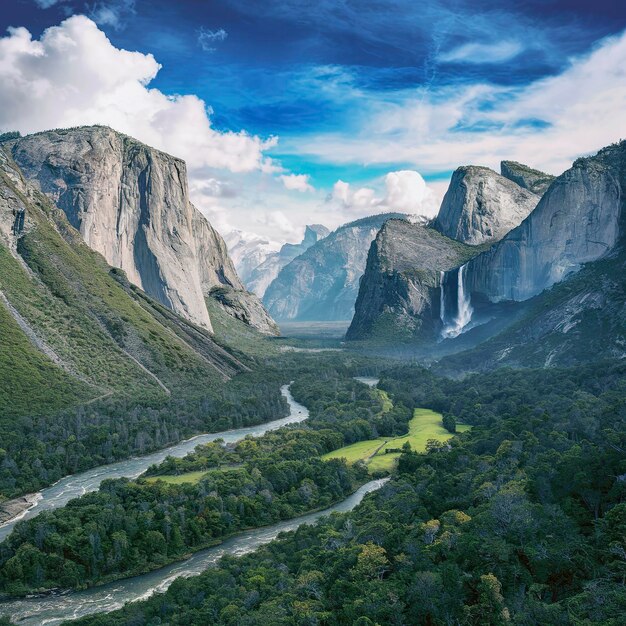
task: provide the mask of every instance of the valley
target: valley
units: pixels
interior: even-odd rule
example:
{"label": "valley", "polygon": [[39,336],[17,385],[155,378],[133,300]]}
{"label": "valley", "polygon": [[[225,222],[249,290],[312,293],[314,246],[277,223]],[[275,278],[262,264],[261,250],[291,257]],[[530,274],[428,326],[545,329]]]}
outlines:
{"label": "valley", "polygon": [[232,253],[250,282],[244,286],[222,237],[189,201],[185,163],[107,127],[94,126],[0,137],[0,369],[4,382],[0,396],[0,623],[118,625],[389,623],[494,625],[617,623],[623,602],[625,401],[624,193],[626,186],[625,141],[578,160],[556,178],[515,162],[502,161],[500,174],[486,167],[460,166],[454,173],[436,219],[426,220],[391,211],[351,221],[331,231],[320,224],[307,225],[302,242],[274,247],[263,238],[231,237]]}
{"label": "valley", "polygon": [[224,556],[231,555],[243,556],[272,541],[280,534],[291,531],[302,525],[314,524],[321,518],[334,512],[348,512],[358,505],[366,495],[382,487],[386,481],[380,479],[366,483],[340,503],[318,512],[237,535],[214,547],[200,551],[183,561],[150,573],[67,595],[61,595],[15,600],[0,606],[23,625],[32,626],[45,623],[53,626],[82,618],[95,613],[108,613],[122,608],[126,603],[144,600],[155,594],[164,593],[176,579],[196,576],[210,568],[215,567]]}

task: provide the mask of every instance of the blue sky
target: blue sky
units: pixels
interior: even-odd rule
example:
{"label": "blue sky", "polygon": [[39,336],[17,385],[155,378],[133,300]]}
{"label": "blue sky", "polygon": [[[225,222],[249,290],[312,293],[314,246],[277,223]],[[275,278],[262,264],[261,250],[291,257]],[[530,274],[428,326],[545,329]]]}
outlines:
{"label": "blue sky", "polygon": [[[211,130],[231,136],[242,131],[261,142],[251,147],[259,166],[244,170],[206,158],[197,164],[185,154],[197,184],[197,202],[223,228],[242,227],[251,208],[268,215],[255,226],[257,231],[285,236],[302,228],[310,211],[327,211],[331,226],[379,207],[386,208],[387,172],[417,170],[440,196],[452,169],[469,161],[496,167],[498,158],[532,158],[534,164],[558,173],[574,157],[603,146],[612,129],[591,129],[582,138],[568,139],[568,130],[589,117],[590,98],[572,105],[571,119],[562,128],[556,107],[569,108],[568,92],[580,95],[588,79],[579,66],[598,67],[608,75],[600,86],[608,101],[623,95],[613,93],[610,81],[620,74],[607,58],[596,59],[605,47],[622,37],[626,22],[626,2],[612,0],[576,0],[528,0],[512,3],[490,0],[322,0],[314,1],[290,0],[4,0],[0,28],[25,27],[35,40],[70,16],[82,14],[94,21],[115,49],[152,54],[161,67],[145,84],[167,96],[195,96],[209,107]],[[377,201],[354,199],[352,192],[334,204],[328,200],[338,179],[350,183],[355,193],[362,186],[375,190]],[[551,101],[541,102],[539,94],[544,84]],[[281,176],[306,175],[289,185]],[[616,122],[615,140],[624,126]],[[0,119],[8,128],[12,118]],[[540,141],[546,135],[545,155]],[[215,192],[229,187],[233,193]],[[616,57],[613,49],[604,57]]]}

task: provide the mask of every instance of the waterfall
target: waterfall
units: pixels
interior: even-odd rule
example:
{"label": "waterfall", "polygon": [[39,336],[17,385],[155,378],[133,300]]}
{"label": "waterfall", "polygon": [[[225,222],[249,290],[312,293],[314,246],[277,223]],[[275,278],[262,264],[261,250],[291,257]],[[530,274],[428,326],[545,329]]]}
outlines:
{"label": "waterfall", "polygon": [[442,323],[443,327],[445,327],[445,302],[444,285],[445,271],[440,271],[440,319]]}
{"label": "waterfall", "polygon": [[441,296],[441,301],[442,311],[440,315],[441,319],[444,324],[442,335],[443,338],[454,338],[461,334],[470,322],[473,312],[470,299],[470,294],[465,292],[465,272],[467,263],[459,268],[457,278],[458,282],[457,293],[457,310],[455,318],[450,325],[446,326],[443,311],[445,304],[444,288],[442,279]]}
{"label": "waterfall", "polygon": [[458,306],[457,323],[460,328],[460,332],[470,323],[473,312],[473,309],[471,305],[469,293],[465,294],[464,283],[464,279],[467,263],[459,268],[458,279]]}

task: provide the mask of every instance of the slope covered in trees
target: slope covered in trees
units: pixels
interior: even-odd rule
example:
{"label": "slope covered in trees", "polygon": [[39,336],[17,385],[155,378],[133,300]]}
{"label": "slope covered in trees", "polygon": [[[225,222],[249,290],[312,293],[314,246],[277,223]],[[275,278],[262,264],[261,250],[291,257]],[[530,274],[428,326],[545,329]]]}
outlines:
{"label": "slope covered in trees", "polygon": [[243,558],[224,557],[219,566],[193,578],[176,581],[166,593],[108,615],[85,618],[77,623],[90,626],[144,624],[196,625],[205,624],[462,624],[502,626],[508,624],[621,624],[625,607],[626,495],[624,484],[626,437],[626,399],[623,364],[609,363],[602,367],[516,372],[505,370],[457,381],[439,378],[420,368],[400,368],[385,373],[380,384],[399,402],[432,398],[431,407],[474,423],[472,431],[461,434],[447,446],[431,446],[428,454],[403,453],[397,476],[350,514],[333,516],[312,527],[304,527]]}
{"label": "slope covered in trees", "polygon": [[[314,398],[308,422],[270,432],[259,438],[248,437],[237,444],[224,447],[218,443],[198,447],[194,453],[182,459],[169,458],[159,466],[149,468],[148,479],[104,481],[99,491],[71,501],[66,507],[40,515],[18,525],[8,539],[0,545],[0,592],[19,595],[30,592],[56,588],[83,587],[153,569],[212,544],[241,529],[266,525],[330,505],[346,496],[368,477],[364,465],[346,466],[342,460],[322,461],[320,456],[359,438],[368,438],[380,431],[400,432],[406,428],[411,412],[401,407],[383,413],[383,400],[378,392],[330,369],[320,385],[320,376],[303,375],[294,392],[298,398]],[[162,475],[179,475],[200,470],[207,472],[197,480],[185,482],[157,480]]]}

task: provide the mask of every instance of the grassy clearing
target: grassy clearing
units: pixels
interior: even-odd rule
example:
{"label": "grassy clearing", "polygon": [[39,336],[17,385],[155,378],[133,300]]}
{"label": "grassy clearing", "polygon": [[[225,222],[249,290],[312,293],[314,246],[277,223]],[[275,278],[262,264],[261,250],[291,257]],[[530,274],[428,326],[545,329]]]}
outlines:
{"label": "grassy clearing", "polygon": [[226,466],[209,470],[203,470],[187,472],[182,474],[174,475],[175,474],[154,476],[143,479],[150,484],[160,480],[169,484],[193,484],[197,483],[212,472],[219,472],[234,471],[242,468],[239,466]]}
{"label": "grassy clearing", "polygon": [[[441,414],[427,409],[415,409],[413,417],[409,423],[409,434],[398,437],[381,437],[371,440],[359,442],[339,449],[324,455],[321,459],[345,458],[348,463],[353,463],[362,459],[367,465],[370,472],[383,471],[390,471],[394,468],[400,453],[396,452],[385,453],[386,449],[400,449],[407,441],[414,451],[423,452],[429,439],[436,439],[440,441],[448,441],[453,435],[443,428]],[[472,428],[467,425],[457,425],[457,432],[463,432]]]}
{"label": "grassy clearing", "polygon": [[162,481],[171,484],[182,484],[186,483],[193,484],[197,483],[208,474],[208,471],[194,471],[178,475],[163,475],[146,478],[146,482],[150,483],[154,483],[158,481]]}

